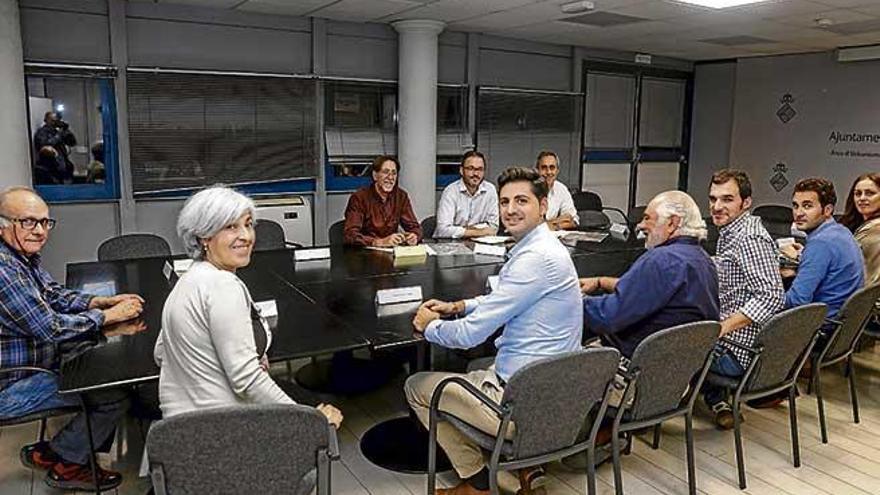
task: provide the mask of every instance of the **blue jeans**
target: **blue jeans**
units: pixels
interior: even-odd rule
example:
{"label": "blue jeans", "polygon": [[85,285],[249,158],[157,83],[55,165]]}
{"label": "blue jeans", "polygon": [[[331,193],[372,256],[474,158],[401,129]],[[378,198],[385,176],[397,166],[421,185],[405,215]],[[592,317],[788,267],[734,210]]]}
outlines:
{"label": "blue jeans", "polygon": [[[716,351],[720,353],[715,359],[710,367],[710,371],[716,374],[732,377],[739,377],[743,375],[745,370],[730,350],[720,345],[716,344]],[[727,400],[728,391],[723,387],[719,387],[707,384],[704,384],[702,388],[703,396],[706,403],[711,407],[718,403]]]}
{"label": "blue jeans", "polygon": [[[58,394],[58,377],[45,373],[37,373],[9,384],[0,392],[0,418],[10,418],[55,408],[80,405],[79,397],[75,394]],[[112,439],[118,420],[122,418],[128,407],[127,394],[120,390],[108,390],[86,394],[86,402],[89,407],[93,441],[96,448],[109,444],[108,440]],[[90,455],[85,416],[79,412],[50,440],[50,448],[68,463],[88,464]]]}

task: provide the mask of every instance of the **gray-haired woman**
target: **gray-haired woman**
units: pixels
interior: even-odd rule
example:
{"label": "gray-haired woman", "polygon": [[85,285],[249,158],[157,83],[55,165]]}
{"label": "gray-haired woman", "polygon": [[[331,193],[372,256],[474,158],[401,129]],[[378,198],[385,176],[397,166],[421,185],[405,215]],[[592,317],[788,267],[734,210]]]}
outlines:
{"label": "gray-haired woman", "polygon": [[[177,229],[187,252],[195,262],[177,283],[166,300],[162,317],[162,329],[153,355],[161,368],[159,386],[160,405],[164,418],[203,408],[254,403],[294,403],[270,377],[265,353],[271,342],[271,334],[264,320],[259,317],[247,288],[234,271],[248,265],[255,240],[254,225],[256,213],[254,204],[250,198],[226,187],[214,186],[197,193],[186,202],[178,218]],[[330,405],[319,405],[319,409],[337,428],[342,419],[341,413]]]}

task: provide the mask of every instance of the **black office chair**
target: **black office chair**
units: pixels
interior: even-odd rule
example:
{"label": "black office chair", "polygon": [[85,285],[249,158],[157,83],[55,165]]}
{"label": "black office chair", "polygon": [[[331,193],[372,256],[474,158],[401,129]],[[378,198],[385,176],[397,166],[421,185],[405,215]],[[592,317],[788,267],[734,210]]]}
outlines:
{"label": "black office chair", "polygon": [[634,226],[640,223],[642,221],[647,205],[641,206],[635,206],[630,208],[628,213],[627,218],[630,224]]}
{"label": "black office chair", "polygon": [[340,245],[344,244],[344,220],[341,220],[334,223],[329,227],[328,232],[328,237],[330,245]]}
{"label": "black office chair", "polygon": [[271,220],[265,219],[259,219],[255,225],[255,240],[254,251],[264,251],[282,249],[289,247],[298,248],[303,246],[301,244],[286,240],[284,231],[281,225]]}
{"label": "black office chair", "polygon": [[633,227],[626,213],[617,208],[604,206],[599,195],[590,191],[577,191],[572,196],[575,208],[578,212],[579,221],[578,230],[604,230],[610,227],[612,223],[621,223],[627,226],[631,232]]}
{"label": "black office chair", "polygon": [[422,237],[428,239],[432,238],[436,227],[436,216],[429,216],[422,220],[421,223]]}
{"label": "black office chair", "polygon": [[138,233],[136,234],[127,234],[110,238],[102,242],[97,250],[97,257],[98,261],[115,261],[149,257],[166,256],[171,256],[171,247],[166,240],[158,235],[146,233]]}
{"label": "black office chair", "polygon": [[752,211],[753,214],[761,218],[762,223],[772,237],[791,237],[791,225],[793,221],[792,207],[780,205],[761,205],[756,207]]}

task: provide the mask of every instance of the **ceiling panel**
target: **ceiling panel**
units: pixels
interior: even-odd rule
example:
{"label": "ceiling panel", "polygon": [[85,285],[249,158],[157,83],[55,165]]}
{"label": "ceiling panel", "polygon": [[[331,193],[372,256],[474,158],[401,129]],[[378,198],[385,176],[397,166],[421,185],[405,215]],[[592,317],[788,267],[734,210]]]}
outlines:
{"label": "ceiling panel", "polygon": [[791,16],[774,19],[776,21],[785,24],[812,28],[817,26],[816,20],[820,18],[826,19],[830,21],[834,24],[840,24],[874,19],[877,17],[847,9],[835,9],[820,12],[799,14]]}
{"label": "ceiling panel", "polygon": [[264,13],[296,16],[303,15],[330,4],[337,0],[298,0],[294,1],[286,0],[248,0],[245,2],[238,0],[239,5],[235,10]]}
{"label": "ceiling panel", "polygon": [[394,14],[421,6],[422,2],[407,0],[341,0],[314,11],[310,15],[318,17],[359,22],[374,21]]}
{"label": "ceiling panel", "polygon": [[419,18],[439,20],[453,22],[510,10],[526,5],[540,2],[540,0],[438,0],[418,7],[389,16],[385,20],[415,19]]}
{"label": "ceiling panel", "polygon": [[201,7],[207,7],[223,9],[229,9],[242,2],[242,0],[128,0],[137,3],[155,3],[166,4],[183,5]]}

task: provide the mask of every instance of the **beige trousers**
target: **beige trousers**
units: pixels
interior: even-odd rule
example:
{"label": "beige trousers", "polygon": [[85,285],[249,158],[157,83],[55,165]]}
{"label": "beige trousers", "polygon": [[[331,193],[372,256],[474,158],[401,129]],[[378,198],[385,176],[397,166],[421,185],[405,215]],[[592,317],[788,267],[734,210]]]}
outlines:
{"label": "beige trousers", "polygon": [[[434,390],[443,379],[455,376],[461,377],[473,384],[494,402],[500,403],[503,393],[503,388],[499,383],[493,367],[487,370],[476,370],[466,374],[439,372],[422,372],[414,374],[407,379],[404,389],[410,406],[424,426],[428,429],[430,403]],[[462,387],[456,384],[450,384],[445,387],[440,400],[440,410],[449,413],[483,431],[493,435],[497,433],[501,421],[495,413]],[[460,478],[465,479],[477,474],[486,465],[481,448],[453,426],[443,420],[437,424],[437,440],[447,455]],[[512,437],[513,423],[508,428],[508,438]]]}

